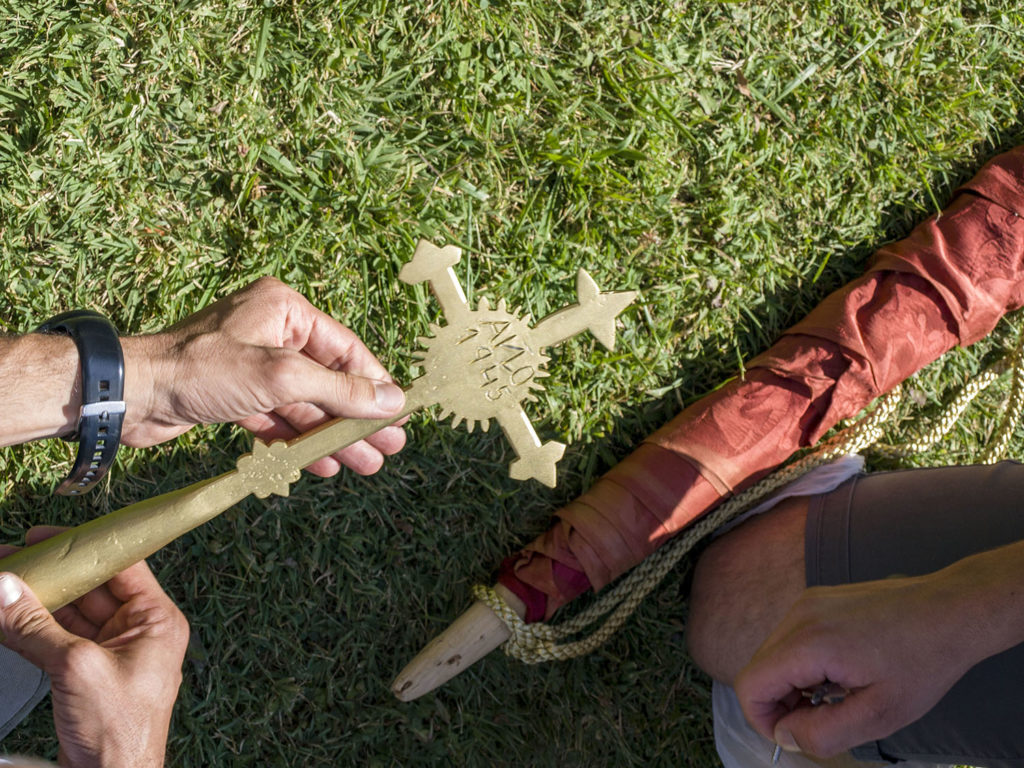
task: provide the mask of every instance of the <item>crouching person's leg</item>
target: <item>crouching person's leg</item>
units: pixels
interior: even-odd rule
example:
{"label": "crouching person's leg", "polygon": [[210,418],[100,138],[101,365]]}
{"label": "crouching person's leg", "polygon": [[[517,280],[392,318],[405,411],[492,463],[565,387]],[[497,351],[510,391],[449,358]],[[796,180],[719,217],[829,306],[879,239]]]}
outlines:
{"label": "crouching person's leg", "polygon": [[786,499],[770,511],[749,520],[711,543],[697,562],[690,599],[687,632],[688,650],[695,663],[716,681],[731,685],[735,678],[805,589],[804,530],[807,511],[807,497]]}
{"label": "crouching person's leg", "polygon": [[[712,542],[699,559],[691,592],[687,630],[688,650],[695,663],[714,679],[713,706],[716,745],[725,768],[749,768],[772,765],[775,745],[761,736],[747,723],[731,686],[735,678],[805,589],[804,532],[808,506],[808,498],[798,497],[785,500],[771,510],[752,519]],[[782,768],[816,768],[819,763],[801,755],[782,753],[778,765]],[[847,757],[828,761],[828,765],[865,765]]]}

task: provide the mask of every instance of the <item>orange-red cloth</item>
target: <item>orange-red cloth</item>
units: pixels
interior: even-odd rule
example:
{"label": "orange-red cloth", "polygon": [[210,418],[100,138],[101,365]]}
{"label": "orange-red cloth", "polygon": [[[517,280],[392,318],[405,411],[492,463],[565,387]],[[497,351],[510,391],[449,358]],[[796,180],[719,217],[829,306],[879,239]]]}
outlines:
{"label": "orange-red cloth", "polygon": [[584,494],[558,512],[555,527],[502,564],[498,580],[526,602],[528,622],[551,617],[554,611],[590,587],[599,589],[635,565],[727,495],[759,480],[801,447],[813,445],[827,430],[957,344],[968,345],[987,335],[1003,314],[1024,304],[1024,146],[993,158],[969,183],[958,189],[951,206],[918,226],[907,238],[879,249],[865,275],[832,294],[768,350],[746,365],[746,375],[693,404],[647,439]]}

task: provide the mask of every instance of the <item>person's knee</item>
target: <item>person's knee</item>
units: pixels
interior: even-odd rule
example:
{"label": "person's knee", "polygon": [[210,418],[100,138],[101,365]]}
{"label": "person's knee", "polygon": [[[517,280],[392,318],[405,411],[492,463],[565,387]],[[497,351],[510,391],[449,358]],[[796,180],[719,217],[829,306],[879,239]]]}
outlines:
{"label": "person's knee", "polygon": [[696,566],[690,599],[687,632],[687,646],[693,661],[714,679],[730,684],[805,588],[803,541],[807,502],[804,497],[784,501],[776,508],[747,522],[713,542],[703,553]]}

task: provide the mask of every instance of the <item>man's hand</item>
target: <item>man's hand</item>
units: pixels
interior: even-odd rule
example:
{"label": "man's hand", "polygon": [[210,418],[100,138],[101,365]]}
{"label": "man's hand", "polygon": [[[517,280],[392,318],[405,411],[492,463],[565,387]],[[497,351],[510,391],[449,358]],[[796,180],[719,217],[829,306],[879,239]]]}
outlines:
{"label": "man's hand", "polygon": [[[963,625],[964,615],[954,609],[962,596],[953,591],[948,573],[942,571],[925,577],[900,578],[807,590],[738,676],[735,686],[744,713],[755,730],[788,750],[799,750],[825,759],[866,742],[883,738],[926,714],[972,665],[980,660],[970,648],[970,630]],[[828,680],[850,691],[842,702],[811,707],[800,691],[812,689]]]}
{"label": "man's hand", "polygon": [[[157,768],[163,765],[171,711],[181,680],[181,667],[188,641],[187,620],[161,588],[144,562],[135,565],[51,616],[22,581],[12,574],[0,574],[0,628],[6,645],[50,674],[54,719],[60,746],[59,765],[77,768]],[[27,540],[30,545],[61,530],[41,527],[29,530]],[[11,553],[14,547],[0,547],[0,557]]]}
{"label": "man's hand", "polygon": [[[144,447],[173,438],[197,424],[235,421],[266,441],[291,438],[335,417],[382,418],[399,414],[405,397],[380,363],[353,332],[311,305],[305,298],[276,279],[265,277],[159,334],[122,339],[126,363],[126,413],[122,439],[127,446]],[[402,427],[393,426],[312,465],[309,470],[324,477],[335,474],[343,463],[362,474],[377,472],[386,456],[400,451],[406,441]]]}

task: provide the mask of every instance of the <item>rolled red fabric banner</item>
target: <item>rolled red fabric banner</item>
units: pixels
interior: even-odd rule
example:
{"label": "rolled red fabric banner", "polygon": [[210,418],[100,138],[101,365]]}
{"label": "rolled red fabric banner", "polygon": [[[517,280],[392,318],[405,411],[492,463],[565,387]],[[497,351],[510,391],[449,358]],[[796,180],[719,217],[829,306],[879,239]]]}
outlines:
{"label": "rolled red fabric banner", "polygon": [[871,401],[956,345],[969,345],[989,334],[1003,314],[1024,304],[1024,146],[992,158],[971,181],[957,190],[950,207],[916,227],[908,237],[879,249],[865,275],[834,292],[770,348],[747,365],[745,375],[695,403],[647,439],[584,494],[556,513],[558,520],[550,530],[502,564],[498,580],[527,603],[527,622],[550,618],[557,609],[591,587],[599,589],[634,566],[726,496],[752,484],[788,458],[796,449],[812,445],[841,419],[853,416]]}

